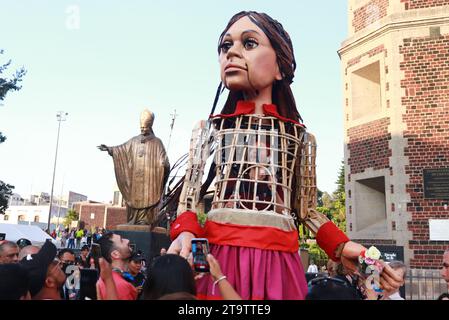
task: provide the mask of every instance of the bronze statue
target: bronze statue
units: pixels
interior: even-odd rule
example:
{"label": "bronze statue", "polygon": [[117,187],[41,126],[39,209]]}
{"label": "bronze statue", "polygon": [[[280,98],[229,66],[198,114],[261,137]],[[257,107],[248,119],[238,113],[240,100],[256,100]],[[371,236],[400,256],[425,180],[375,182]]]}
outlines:
{"label": "bronze statue", "polygon": [[167,180],[170,167],[169,161],[164,147],[162,141],[154,135],[152,128],[154,120],[154,114],[146,109],[140,115],[141,134],[130,139],[130,140],[119,146],[109,147],[103,144],[97,147],[102,151],[107,151],[113,157],[116,178],[119,189],[126,203],[127,211],[127,220],[129,225],[152,225],[157,216],[159,203],[164,191],[164,187]]}

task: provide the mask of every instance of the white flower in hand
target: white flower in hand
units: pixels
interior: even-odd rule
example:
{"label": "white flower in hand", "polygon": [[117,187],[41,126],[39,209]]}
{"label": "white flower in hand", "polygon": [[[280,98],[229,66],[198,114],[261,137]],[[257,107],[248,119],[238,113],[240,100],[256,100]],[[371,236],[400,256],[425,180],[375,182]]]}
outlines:
{"label": "white flower in hand", "polygon": [[369,258],[374,260],[378,260],[380,258],[381,254],[379,250],[376,247],[372,246],[366,251],[365,256],[367,258]]}

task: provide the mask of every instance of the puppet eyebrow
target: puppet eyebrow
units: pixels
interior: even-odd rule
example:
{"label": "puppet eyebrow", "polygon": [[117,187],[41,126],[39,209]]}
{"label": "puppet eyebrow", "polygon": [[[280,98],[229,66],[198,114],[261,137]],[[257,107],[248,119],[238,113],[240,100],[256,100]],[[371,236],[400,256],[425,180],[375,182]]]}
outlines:
{"label": "puppet eyebrow", "polygon": [[[258,31],[254,30],[250,30],[252,29],[243,31],[241,35],[243,36],[244,35],[248,33],[255,33],[259,35],[261,34]],[[227,36],[231,37],[231,34],[230,33],[226,33],[225,36]]]}

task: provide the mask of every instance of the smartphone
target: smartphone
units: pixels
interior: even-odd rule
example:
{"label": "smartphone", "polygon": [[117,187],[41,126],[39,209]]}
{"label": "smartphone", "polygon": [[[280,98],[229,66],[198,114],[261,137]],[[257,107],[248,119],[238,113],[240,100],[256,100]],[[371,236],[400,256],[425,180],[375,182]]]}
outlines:
{"label": "smartphone", "polygon": [[6,239],[6,234],[4,233],[0,233],[0,241],[2,241]]}
{"label": "smartphone", "polygon": [[209,253],[209,246],[208,239],[204,238],[193,238],[191,241],[192,246],[192,250],[194,270],[197,272],[202,272],[202,273],[211,271],[209,270],[209,265],[206,258],[208,253]]}
{"label": "smartphone", "polygon": [[94,269],[80,269],[80,300],[97,300],[96,285],[99,275],[98,276],[98,271]]}
{"label": "smartphone", "polygon": [[97,270],[101,270],[99,268],[99,259],[102,255],[101,254],[101,249],[100,245],[96,243],[92,243],[91,246],[91,256],[94,260],[95,267]]}

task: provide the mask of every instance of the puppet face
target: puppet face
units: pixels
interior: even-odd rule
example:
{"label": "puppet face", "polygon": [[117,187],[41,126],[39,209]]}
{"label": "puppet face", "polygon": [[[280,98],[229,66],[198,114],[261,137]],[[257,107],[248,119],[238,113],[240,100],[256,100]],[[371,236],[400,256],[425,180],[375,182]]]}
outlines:
{"label": "puppet face", "polygon": [[222,81],[229,90],[234,91],[243,91],[247,93],[254,93],[269,89],[270,91],[274,81],[282,79],[277,62],[276,54],[271,45],[270,41],[264,32],[246,16],[235,22],[227,31],[220,45],[220,55],[221,77]]}

